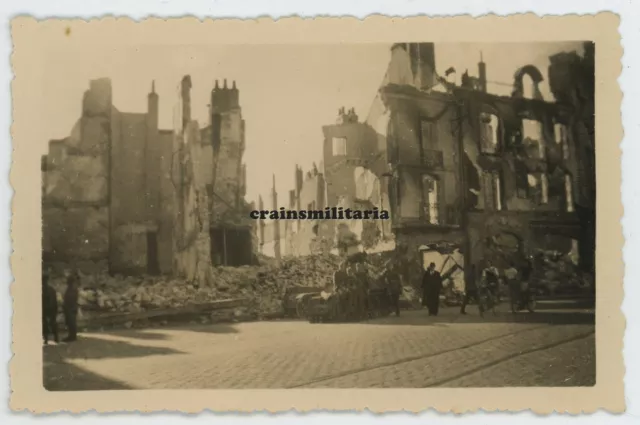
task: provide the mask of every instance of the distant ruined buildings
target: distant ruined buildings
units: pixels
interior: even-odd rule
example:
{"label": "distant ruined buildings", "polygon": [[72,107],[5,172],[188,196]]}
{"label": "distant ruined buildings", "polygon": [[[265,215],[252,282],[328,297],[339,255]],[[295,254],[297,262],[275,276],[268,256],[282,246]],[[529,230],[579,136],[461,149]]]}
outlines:
{"label": "distant ruined buildings", "polygon": [[191,115],[191,78],[185,75],[178,88],[179,101],[174,110],[174,130],[158,129],[159,97],[152,82],[146,113],[123,113],[113,105],[111,82],[107,79],[91,81],[82,101],[82,113],[68,138],[49,142],[49,153],[42,158],[43,261],[72,263],[81,268],[108,268],[111,273],[132,274],[177,274],[192,279],[206,272],[211,264],[241,265],[255,262],[254,224],[248,217],[249,205],[245,202],[246,172],[242,159],[245,148],[244,122],[239,103],[239,92],[234,81],[229,88],[225,80],[221,88],[217,81],[212,91],[208,126],[201,129]]}

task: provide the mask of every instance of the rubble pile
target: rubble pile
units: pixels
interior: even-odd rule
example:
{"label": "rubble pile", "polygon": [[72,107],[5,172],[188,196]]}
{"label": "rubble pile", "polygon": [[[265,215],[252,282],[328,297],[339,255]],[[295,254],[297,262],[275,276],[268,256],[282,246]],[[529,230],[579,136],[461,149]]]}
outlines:
{"label": "rubble pile", "polygon": [[537,264],[534,265],[535,269],[536,279],[540,287],[547,290],[551,295],[563,293],[575,293],[591,290],[592,280],[587,276],[581,273],[576,264],[576,260],[569,255],[554,251],[541,251],[541,256]]}
{"label": "rubble pile", "polygon": [[[283,259],[279,267],[273,259],[261,259],[261,266],[223,267],[212,267],[209,280],[190,282],[179,278],[164,276],[111,276],[105,272],[86,274],[79,271],[81,286],[79,293],[79,319],[88,318],[92,315],[104,313],[137,313],[151,310],[178,309],[189,305],[234,299],[249,299],[249,307],[240,313],[234,315],[247,314],[260,317],[281,312],[284,292],[291,286],[312,286],[323,287],[334,271],[339,263],[339,258],[331,255],[318,255],[309,257],[287,258]],[[66,276],[70,271],[57,269],[50,272],[50,283],[57,290],[60,306],[66,286]]]}

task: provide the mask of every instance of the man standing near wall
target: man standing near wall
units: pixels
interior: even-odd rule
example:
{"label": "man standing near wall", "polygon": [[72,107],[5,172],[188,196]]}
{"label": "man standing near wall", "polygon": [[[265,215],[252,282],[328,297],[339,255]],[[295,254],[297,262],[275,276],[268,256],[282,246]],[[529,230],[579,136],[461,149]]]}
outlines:
{"label": "man standing near wall", "polygon": [[73,272],[67,279],[67,288],[64,295],[63,310],[66,325],[68,332],[68,336],[63,340],[66,342],[72,342],[77,340],[77,325],[78,303],[79,287],[78,289],[79,279],[77,272]]}
{"label": "man standing near wall", "polygon": [[439,272],[435,270],[435,263],[431,262],[423,277],[422,285],[423,291],[423,299],[422,303],[427,306],[429,312],[429,316],[437,316],[439,308],[439,298],[442,287],[442,279]]}
{"label": "man standing near wall", "polygon": [[49,278],[48,273],[43,269],[42,282],[42,314],[43,336],[44,344],[47,345],[49,340],[49,335],[53,334],[54,340],[57,344],[59,341],[57,322],[58,307],[57,294],[54,288],[48,282]]}
{"label": "man standing near wall", "polygon": [[402,278],[398,268],[397,264],[388,264],[387,267],[385,279],[391,300],[391,306],[395,311],[396,316],[400,315],[399,301],[403,286],[402,283]]}
{"label": "man standing near wall", "polygon": [[476,264],[471,264],[470,269],[469,276],[465,280],[465,294],[461,308],[460,314],[466,315],[466,307],[472,298],[477,301],[478,299],[477,279]]}

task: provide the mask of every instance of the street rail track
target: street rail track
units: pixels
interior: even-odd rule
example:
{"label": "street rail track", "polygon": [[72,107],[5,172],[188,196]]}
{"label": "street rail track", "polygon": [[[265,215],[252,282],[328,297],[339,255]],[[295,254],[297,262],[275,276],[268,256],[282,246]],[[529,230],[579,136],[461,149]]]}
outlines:
{"label": "street rail track", "polygon": [[[370,367],[354,369],[344,372],[311,380],[304,383],[285,387],[291,389],[300,388],[356,374],[370,371],[386,367],[399,365],[419,360],[422,360],[461,350],[472,348],[489,342],[528,332],[534,331],[539,329],[552,327],[549,325],[542,325],[525,329],[494,336],[482,340],[456,347],[455,347],[424,355],[417,355],[390,362],[386,362]],[[580,338],[583,338],[594,332],[590,331],[586,335],[582,333]],[[506,358],[505,361],[510,359]],[[570,342],[568,339],[566,342]]]}

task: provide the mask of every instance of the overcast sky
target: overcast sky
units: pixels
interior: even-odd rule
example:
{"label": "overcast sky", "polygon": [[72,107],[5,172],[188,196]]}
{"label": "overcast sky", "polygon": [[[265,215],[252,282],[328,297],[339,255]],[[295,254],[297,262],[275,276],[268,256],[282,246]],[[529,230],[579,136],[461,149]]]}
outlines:
{"label": "overcast sky", "polygon": [[[190,74],[192,79],[192,114],[203,125],[207,125],[207,106],[214,79],[236,80],[246,127],[247,201],[256,200],[260,193],[267,201],[272,179],[271,174],[275,173],[281,200],[287,199],[287,191],[293,187],[294,163],[300,164],[305,171],[321,160],[322,126],[333,123],[341,106],[353,107],[364,120],[386,70],[390,55],[390,46],[378,44],[349,45],[205,46],[161,47],[151,46],[123,49],[53,49],[48,52],[41,71],[41,81],[34,81],[33,90],[42,93],[38,103],[33,104],[33,116],[41,118],[36,122],[48,124],[32,126],[30,137],[45,154],[48,140],[66,138],[81,113],[81,101],[90,79],[108,77],[112,79],[114,104],[122,112],[145,112],[148,93],[153,79],[160,99],[160,128],[171,129],[173,108],[177,98],[177,86],[183,75]],[[481,51],[487,67],[487,80],[504,84],[489,84],[489,91],[507,96],[516,69],[529,63],[537,66],[546,78],[549,55],[559,51],[582,50],[581,42],[549,44],[436,44],[436,68],[441,74],[452,65],[457,71],[458,80],[466,68],[475,76]],[[545,99],[552,100],[546,80],[541,86]]]}

